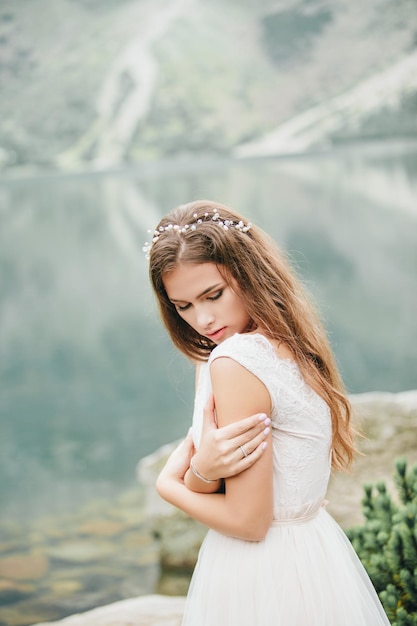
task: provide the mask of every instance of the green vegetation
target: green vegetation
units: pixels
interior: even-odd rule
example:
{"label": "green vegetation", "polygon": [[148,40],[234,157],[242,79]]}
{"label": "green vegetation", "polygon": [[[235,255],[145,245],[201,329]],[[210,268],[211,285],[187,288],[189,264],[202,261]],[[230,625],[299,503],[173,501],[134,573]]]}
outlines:
{"label": "green vegetation", "polygon": [[417,465],[408,472],[406,460],[401,459],[396,462],[394,480],[398,494],[398,502],[394,502],[387,491],[385,483],[378,483],[375,490],[372,485],[364,485],[365,495],[363,501],[364,525],[348,530],[347,534],[370,576],[393,626],[417,626]]}

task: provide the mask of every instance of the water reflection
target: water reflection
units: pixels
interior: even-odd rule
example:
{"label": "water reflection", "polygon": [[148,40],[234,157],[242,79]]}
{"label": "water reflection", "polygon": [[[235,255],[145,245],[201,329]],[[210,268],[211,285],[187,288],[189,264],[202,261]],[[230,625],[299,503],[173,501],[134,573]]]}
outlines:
{"label": "water reflection", "polygon": [[158,321],[147,278],[147,266],[141,248],[160,215],[185,200],[206,197],[228,203],[266,229],[287,250],[315,298],[325,318],[347,386],[353,392],[377,389],[391,391],[416,388],[417,291],[416,287],[417,245],[417,151],[405,150],[388,155],[360,150],[307,159],[271,160],[248,163],[208,163],[203,167],[165,168],[102,176],[61,178],[3,183],[0,187],[2,201],[0,263],[1,293],[1,430],[2,511],[4,516],[37,516],[47,511],[64,510],[91,497],[110,495],[133,483],[136,460],[185,432],[192,412],[192,367],[171,347]]}

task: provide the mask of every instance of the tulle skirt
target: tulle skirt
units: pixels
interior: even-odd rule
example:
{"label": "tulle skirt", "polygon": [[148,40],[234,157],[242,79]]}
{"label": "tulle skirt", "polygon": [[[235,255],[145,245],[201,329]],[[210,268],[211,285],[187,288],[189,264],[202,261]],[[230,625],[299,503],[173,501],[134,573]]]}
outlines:
{"label": "tulle skirt", "polygon": [[271,527],[263,542],[248,542],[224,536],[210,529],[204,540],[190,586],[184,615],[183,626],[389,626],[389,622],[368,576],[345,534],[329,514],[322,508],[314,519],[298,523],[278,524]]}

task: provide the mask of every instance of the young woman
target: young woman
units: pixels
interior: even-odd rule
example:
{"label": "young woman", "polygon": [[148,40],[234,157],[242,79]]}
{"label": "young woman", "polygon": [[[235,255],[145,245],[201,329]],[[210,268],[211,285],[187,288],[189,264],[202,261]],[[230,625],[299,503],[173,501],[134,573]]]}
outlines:
{"label": "young woman", "polygon": [[[150,259],[150,277],[159,305],[162,319],[176,347],[197,363],[197,383],[192,432],[171,456],[156,482],[159,495],[210,528],[203,544],[189,590],[183,626],[377,626],[389,624],[373,586],[343,531],[325,510],[324,500],[331,469],[347,469],[355,453],[349,406],[325,333],[292,270],[269,236],[223,205],[207,201],[197,201],[180,207],[161,220],[146,248]],[[216,439],[210,419],[213,394],[219,435]],[[204,406],[207,419],[203,430]],[[242,424],[240,418],[253,415]]]}

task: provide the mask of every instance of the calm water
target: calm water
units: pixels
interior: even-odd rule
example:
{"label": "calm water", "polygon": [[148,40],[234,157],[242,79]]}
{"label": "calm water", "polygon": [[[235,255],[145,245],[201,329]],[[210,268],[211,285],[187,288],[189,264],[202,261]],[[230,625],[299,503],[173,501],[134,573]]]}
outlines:
{"label": "calm water", "polygon": [[372,390],[399,391],[417,387],[417,147],[388,147],[362,148],[319,157],[239,163],[195,163],[192,167],[164,166],[143,171],[93,176],[48,178],[0,183],[1,378],[0,419],[1,508],[3,517],[30,517],[67,510],[93,497],[107,497],[134,484],[137,459],[185,433],[192,413],[193,369],[171,347],[159,323],[147,280],[147,263],[140,249],[160,216],[176,204],[203,196],[230,204],[268,231],[286,248],[321,309],[348,389],[353,392]]}

